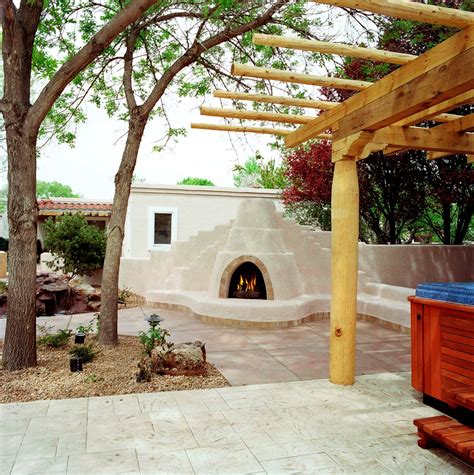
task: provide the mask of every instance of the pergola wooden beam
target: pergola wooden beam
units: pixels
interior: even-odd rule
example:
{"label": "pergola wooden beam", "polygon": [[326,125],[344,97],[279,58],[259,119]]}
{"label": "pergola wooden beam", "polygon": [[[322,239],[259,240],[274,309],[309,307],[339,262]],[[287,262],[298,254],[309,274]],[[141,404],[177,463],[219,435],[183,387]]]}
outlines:
{"label": "pergola wooden beam", "polygon": [[474,69],[474,27],[462,31],[376,82],[369,88],[351,97],[335,108],[327,111],[307,125],[301,127],[285,138],[286,146],[291,147],[299,145],[313,136],[330,129],[337,129],[334,139],[348,136],[360,130],[375,130],[414,115],[431,107],[474,89],[474,77],[472,73]]}
{"label": "pergola wooden beam", "polygon": [[272,135],[284,136],[289,134],[292,130],[283,129],[255,127],[241,126],[226,125],[203,123],[192,123],[191,126],[192,129],[197,129],[219,131],[235,132],[244,133],[254,133]]}
{"label": "pergola wooden beam", "polygon": [[446,152],[446,155],[472,153],[474,152],[474,134],[465,133],[474,129],[474,114],[470,114],[444,124],[431,128],[389,126],[373,132],[365,131],[360,132],[334,142],[333,147],[336,157],[353,156],[359,159],[365,158],[375,151],[380,151],[390,147],[392,154],[405,150],[423,150],[441,152]]}
{"label": "pergola wooden beam", "polygon": [[292,114],[284,114],[268,112],[253,111],[217,108],[203,106],[199,108],[202,115],[220,117],[252,120],[259,121],[267,121],[294,124],[305,124],[310,122],[314,118],[308,116]]}
{"label": "pergola wooden beam", "polygon": [[[426,150],[457,153],[474,153],[474,134],[460,133],[441,129],[441,126],[429,129],[425,128],[389,126],[374,132],[373,137],[370,141],[372,143],[385,144],[391,146],[401,147],[405,149],[414,150]],[[449,125],[450,123],[444,124]]]}
{"label": "pergola wooden beam", "polygon": [[402,19],[406,19],[421,22],[447,26],[461,29],[471,27],[474,22],[474,14],[469,12],[465,11],[406,1],[380,0],[310,0],[316,3],[318,3],[347,8],[357,9]]}
{"label": "pergola wooden beam", "polygon": [[327,54],[332,54],[360,58],[375,61],[403,65],[418,57],[413,55],[382,50],[360,47],[338,43],[327,42],[297,38],[293,38],[255,33],[253,36],[253,44],[260,45],[285,48]]}
{"label": "pergola wooden beam", "polygon": [[259,94],[243,93],[220,90],[216,90],[213,94],[215,98],[231,99],[231,100],[259,102],[277,104],[293,107],[311,108],[323,110],[330,109],[336,107],[338,103],[320,100],[304,99],[297,99],[290,97]]}
{"label": "pergola wooden beam", "polygon": [[310,75],[270,68],[263,68],[245,64],[234,63],[231,70],[231,74],[238,76],[279,81],[316,86],[323,86],[348,90],[360,91],[372,86],[371,82],[337,78],[333,77]]}
{"label": "pergola wooden beam", "polygon": [[400,121],[395,123],[394,125],[403,126],[413,125],[426,120],[432,120],[440,122],[447,122],[458,118],[458,115],[450,114],[444,114],[444,112],[454,109],[462,105],[474,102],[474,90],[469,90],[469,91],[454,97],[428,108],[423,110]]}
{"label": "pergola wooden beam", "polygon": [[[268,128],[258,127],[243,126],[227,125],[215,124],[203,123],[192,123],[190,128],[197,129],[220,131],[234,132],[241,133],[252,133],[269,135],[273,135],[284,136],[289,134],[293,130],[287,129]],[[331,140],[331,134],[321,134],[316,138],[327,140]]]}

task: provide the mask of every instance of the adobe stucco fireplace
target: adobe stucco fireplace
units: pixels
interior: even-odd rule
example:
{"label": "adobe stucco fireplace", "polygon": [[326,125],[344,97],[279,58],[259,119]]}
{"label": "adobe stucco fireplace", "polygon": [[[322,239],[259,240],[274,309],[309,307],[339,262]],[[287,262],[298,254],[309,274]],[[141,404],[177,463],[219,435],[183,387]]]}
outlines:
{"label": "adobe stucco fireplace", "polygon": [[[251,326],[283,326],[299,323],[329,308],[329,294],[314,295],[314,280],[303,279],[302,272],[308,272],[305,256],[319,252],[321,265],[326,267],[329,260],[329,250],[323,250],[318,243],[307,239],[307,231],[290,220],[286,220],[276,211],[274,203],[264,199],[251,199],[242,201],[235,220],[227,226],[221,226],[186,242],[175,243],[170,260],[170,273],[161,290],[147,292],[147,302],[161,306],[191,309],[195,315],[207,321],[213,321],[233,325],[244,320]],[[325,289],[326,281],[320,281],[321,290]]]}

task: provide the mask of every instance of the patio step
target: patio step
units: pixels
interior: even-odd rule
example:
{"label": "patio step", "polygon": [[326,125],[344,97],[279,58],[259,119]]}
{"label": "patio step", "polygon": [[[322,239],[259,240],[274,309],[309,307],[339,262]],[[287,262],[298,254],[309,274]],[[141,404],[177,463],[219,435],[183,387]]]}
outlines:
{"label": "patio step", "polygon": [[474,426],[464,425],[457,421],[447,416],[437,416],[413,420],[414,425],[418,428],[418,435],[420,438],[417,443],[421,448],[426,449],[440,445],[453,452],[474,467]]}

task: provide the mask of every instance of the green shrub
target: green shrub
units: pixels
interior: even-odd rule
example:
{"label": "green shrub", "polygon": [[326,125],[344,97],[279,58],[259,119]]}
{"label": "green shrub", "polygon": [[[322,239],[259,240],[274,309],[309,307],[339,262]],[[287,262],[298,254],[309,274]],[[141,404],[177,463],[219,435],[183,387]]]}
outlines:
{"label": "green shrub", "polygon": [[56,221],[49,219],[44,223],[45,239],[45,248],[49,250],[55,257],[53,261],[48,264],[54,271],[61,271],[66,274],[77,275],[90,275],[96,270],[102,267],[105,255],[106,243],[106,236],[105,231],[100,230],[96,227],[88,224],[86,218],[78,213],[74,215],[66,215]]}
{"label": "green shrub", "polygon": [[126,287],[124,289],[120,289],[119,291],[118,300],[123,301],[121,302],[126,302],[126,300],[132,296],[132,292],[130,288]]}
{"label": "green shrub", "polygon": [[93,345],[79,345],[72,348],[69,352],[71,356],[73,356],[82,358],[82,362],[85,364],[92,361],[96,355],[96,352],[92,346]]}
{"label": "green shrub", "polygon": [[94,319],[92,319],[87,326],[81,325],[79,325],[76,329],[76,334],[82,334],[87,335],[93,332],[94,328]]}
{"label": "green shrub", "polygon": [[38,344],[54,348],[65,347],[69,342],[72,332],[71,330],[63,329],[54,334],[45,334],[38,339]]}
{"label": "green shrub", "polygon": [[204,186],[215,186],[213,182],[205,178],[193,177],[187,177],[176,183],[179,185],[185,185]]}
{"label": "green shrub", "polygon": [[170,335],[166,329],[162,329],[159,325],[155,325],[146,332],[139,332],[139,339],[143,346],[146,353],[150,356],[153,349],[158,346],[162,346],[166,344],[166,337]]}

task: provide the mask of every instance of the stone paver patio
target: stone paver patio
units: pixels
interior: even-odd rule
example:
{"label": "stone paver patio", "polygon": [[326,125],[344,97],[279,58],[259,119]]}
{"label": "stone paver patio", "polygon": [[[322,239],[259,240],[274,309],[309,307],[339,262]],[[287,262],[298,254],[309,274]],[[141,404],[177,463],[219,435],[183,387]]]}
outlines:
{"label": "stone paver patio", "polygon": [[338,387],[325,380],[291,382],[205,390],[29,402],[2,405],[2,472],[15,474],[38,473],[98,474],[105,473],[183,473],[358,473],[362,474],[473,473],[468,467],[441,450],[424,450],[417,447],[412,419],[437,414],[435,410],[422,404],[411,389],[407,373],[358,376],[354,387]]}
{"label": "stone paver patio", "polygon": [[[252,329],[218,326],[204,323],[180,311],[145,308],[137,308],[119,310],[119,334],[137,335],[139,330],[146,330],[148,326],[143,313],[157,312],[166,319],[161,325],[171,332],[170,340],[176,343],[198,340],[205,342],[208,358],[224,375],[232,385],[257,384],[328,378],[329,356],[329,323],[328,319],[285,329]],[[410,337],[396,331],[383,328],[373,323],[362,321],[357,321],[357,374],[410,371]],[[39,324],[46,323],[57,328],[70,328],[74,330],[79,324],[87,324],[94,314],[83,314],[70,316],[44,317],[36,319]],[[3,338],[5,319],[0,319],[0,338]]]}
{"label": "stone paver patio", "polygon": [[[171,331],[171,340],[177,342],[199,339],[206,342],[209,360],[221,370],[234,387],[207,390],[140,394],[6,404],[1,405],[1,473],[82,473],[86,474],[117,473],[271,473],[397,473],[473,473],[466,465],[439,449],[426,451],[418,448],[413,418],[439,414],[433,409],[424,405],[410,384],[410,342],[407,336],[367,322],[358,322],[357,381],[353,387],[334,386],[327,378],[329,322],[325,320],[283,330],[255,330],[219,327],[203,323],[177,311],[157,310],[165,319],[163,326]],[[120,310],[119,328],[120,334],[134,334],[147,328],[141,309]],[[37,320],[57,326],[73,328],[90,320],[91,314],[69,316],[47,317]],[[0,320],[0,335],[3,335],[5,320]]]}

